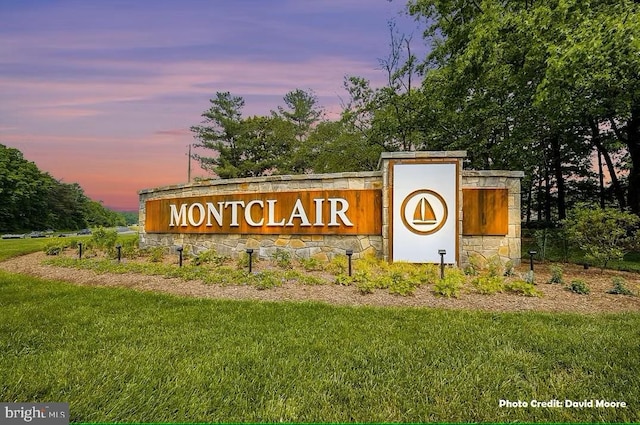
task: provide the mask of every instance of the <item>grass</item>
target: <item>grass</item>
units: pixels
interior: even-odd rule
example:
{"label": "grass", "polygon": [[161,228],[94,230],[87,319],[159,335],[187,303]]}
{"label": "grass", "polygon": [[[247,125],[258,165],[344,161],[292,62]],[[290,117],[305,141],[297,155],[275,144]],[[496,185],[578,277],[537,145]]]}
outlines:
{"label": "grass", "polygon": [[[590,315],[538,313],[497,313],[400,308],[342,307],[313,303],[235,301],[195,299],[116,288],[89,288],[0,271],[0,400],[7,402],[70,402],[71,422],[510,422],[640,422],[638,403],[640,396],[640,314]],[[499,408],[499,400],[601,399],[627,401],[629,409]],[[0,259],[42,249],[43,240],[1,241]]]}
{"label": "grass", "polygon": [[13,257],[35,252],[42,251],[44,248],[51,240],[50,238],[34,238],[36,239],[27,238],[25,239],[0,239],[0,261],[3,261]]}
{"label": "grass", "polygon": [[[582,316],[566,314],[512,313],[506,314],[420,309],[336,307],[317,303],[279,303],[191,299],[112,288],[89,288],[2,272],[0,278],[0,399],[4,401],[69,401],[72,422],[320,422],[539,421],[554,422],[639,421],[637,402],[640,397],[640,354],[636,346],[640,336],[640,314]],[[510,409],[497,407],[500,399],[527,400],[553,398],[578,400],[596,398],[627,401],[633,407],[625,409]]]}

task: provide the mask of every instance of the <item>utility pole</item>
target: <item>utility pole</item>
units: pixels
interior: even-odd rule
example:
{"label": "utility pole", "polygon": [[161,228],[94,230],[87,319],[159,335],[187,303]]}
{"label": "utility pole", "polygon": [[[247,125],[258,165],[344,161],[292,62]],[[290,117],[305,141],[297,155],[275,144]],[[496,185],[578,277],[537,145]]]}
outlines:
{"label": "utility pole", "polygon": [[190,143],[188,146],[188,183],[192,182],[191,181],[191,157],[192,159],[191,153],[191,149],[192,145]]}

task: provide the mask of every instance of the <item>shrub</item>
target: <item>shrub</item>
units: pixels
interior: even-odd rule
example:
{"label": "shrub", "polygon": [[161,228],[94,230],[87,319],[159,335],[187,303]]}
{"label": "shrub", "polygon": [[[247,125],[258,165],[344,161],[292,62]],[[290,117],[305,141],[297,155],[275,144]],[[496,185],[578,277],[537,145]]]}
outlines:
{"label": "shrub", "polygon": [[308,271],[320,271],[324,268],[322,263],[319,259],[312,257],[311,257],[307,259],[304,258],[300,259],[300,263],[305,270]]}
{"label": "shrub", "polygon": [[48,255],[58,255],[64,250],[64,246],[63,244],[55,243],[48,243],[44,248],[44,252]]}
{"label": "shrub", "polygon": [[577,294],[584,295],[590,294],[590,290],[588,286],[584,281],[580,279],[577,279],[572,281],[571,282],[568,287],[568,290]]}
{"label": "shrub", "polygon": [[349,286],[353,284],[353,277],[348,275],[344,273],[339,273],[336,277],[335,283],[339,285],[345,286]]}
{"label": "shrub", "polygon": [[[245,252],[241,252],[238,257],[236,264],[237,269],[244,269],[248,267],[249,263],[249,256],[250,255]],[[256,255],[257,256],[252,256],[252,262],[254,263],[258,261],[258,256]]]}
{"label": "shrub", "polygon": [[278,267],[284,269],[292,269],[292,263],[291,254],[287,251],[279,249],[276,249],[272,256],[272,258]]}
{"label": "shrub", "polygon": [[434,286],[434,292],[438,295],[443,296],[448,298],[451,297],[457,298],[458,295],[465,282],[465,276],[463,272],[456,268],[446,268],[444,278],[437,281]]}
{"label": "shrub", "polygon": [[282,286],[283,282],[283,278],[279,273],[271,271],[264,271],[256,273],[253,277],[253,283],[256,288],[260,290],[268,289],[276,287]]}
{"label": "shrub", "polygon": [[392,294],[404,296],[413,295],[415,289],[421,284],[420,280],[414,279],[410,273],[404,273],[400,267],[394,270],[390,270],[387,274],[388,280],[388,288],[390,293]]}
{"label": "shrub", "polygon": [[550,268],[552,274],[548,282],[546,283],[553,284],[562,284],[564,283],[563,274],[563,269],[561,265],[552,265]]}
{"label": "shrub", "polygon": [[346,273],[348,266],[348,261],[346,256],[341,255],[337,255],[333,257],[333,258],[326,267],[326,270],[333,274],[338,275]]}
{"label": "shrub", "polygon": [[498,276],[488,275],[490,276],[481,276],[476,278],[471,282],[477,291],[482,294],[493,294],[501,292],[504,290],[504,281],[502,277]]}
{"label": "shrub", "polygon": [[569,211],[568,216],[564,223],[568,238],[579,246],[585,253],[585,259],[603,268],[607,266],[610,261],[621,260],[626,253],[638,247],[640,239],[638,231],[640,224],[640,216],[610,208],[604,209],[581,206]]}
{"label": "shrub", "polygon": [[633,292],[626,287],[626,282],[624,278],[617,276],[612,278],[613,288],[606,292],[610,294],[623,295],[627,295],[634,296]]}
{"label": "shrub", "polygon": [[517,280],[505,284],[505,290],[508,292],[530,297],[541,297],[542,293],[536,289],[534,284],[527,282],[523,280]]}
{"label": "shrub", "polygon": [[146,253],[147,252],[149,257],[149,261],[154,263],[161,262],[163,261],[165,254],[165,248],[161,246],[157,246],[155,247],[151,247],[146,249]]}
{"label": "shrub", "polygon": [[471,276],[475,276],[479,274],[482,269],[483,269],[486,262],[485,258],[481,255],[477,253],[472,253],[469,257],[467,266],[464,269],[464,273]]}
{"label": "shrub", "polygon": [[515,275],[515,269],[514,271],[515,266],[513,262],[513,261],[510,260],[506,262],[504,268],[504,276],[511,276]]}
{"label": "shrub", "polygon": [[192,264],[197,266],[207,264],[212,264],[218,267],[222,266],[226,261],[229,257],[218,255],[215,249],[210,249],[201,252],[197,254],[197,256],[192,259]]}
{"label": "shrub", "polygon": [[487,262],[487,271],[490,276],[494,276],[495,277],[500,276],[504,274],[503,269],[503,267],[501,259],[497,256],[492,256]]}
{"label": "shrub", "polygon": [[108,251],[114,248],[115,246],[118,235],[116,230],[112,229],[106,229],[101,227],[93,231],[90,241],[91,245],[99,249]]}

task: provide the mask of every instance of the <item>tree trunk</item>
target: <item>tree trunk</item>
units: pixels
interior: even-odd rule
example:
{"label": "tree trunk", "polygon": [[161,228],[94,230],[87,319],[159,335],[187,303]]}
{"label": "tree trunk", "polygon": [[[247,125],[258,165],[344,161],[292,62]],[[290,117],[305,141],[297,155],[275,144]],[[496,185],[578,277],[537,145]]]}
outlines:
{"label": "tree trunk", "polygon": [[544,204],[545,220],[547,223],[551,223],[551,190],[550,175],[549,168],[545,165],[545,202]]}
{"label": "tree trunk", "polygon": [[592,132],[592,140],[594,145],[597,149],[599,154],[602,154],[609,173],[611,177],[613,190],[620,208],[623,212],[626,207],[626,201],[623,188],[618,180],[615,167],[607,150],[603,145],[601,140],[599,128],[595,121],[590,119],[589,122]]}
{"label": "tree trunk", "polygon": [[604,179],[602,161],[602,155],[600,151],[601,150],[597,150],[598,162],[599,185],[600,193],[600,205],[601,209],[605,209],[605,200]]}
{"label": "tree trunk", "polygon": [[628,196],[628,203],[633,213],[640,215],[640,99],[634,99],[631,109],[631,117],[627,125],[627,139],[626,141],[632,164],[629,175]]}
{"label": "tree trunk", "polygon": [[558,135],[554,135],[551,139],[552,157],[554,172],[556,180],[557,194],[558,219],[562,220],[566,218],[565,184],[562,166],[562,162],[559,137]]}

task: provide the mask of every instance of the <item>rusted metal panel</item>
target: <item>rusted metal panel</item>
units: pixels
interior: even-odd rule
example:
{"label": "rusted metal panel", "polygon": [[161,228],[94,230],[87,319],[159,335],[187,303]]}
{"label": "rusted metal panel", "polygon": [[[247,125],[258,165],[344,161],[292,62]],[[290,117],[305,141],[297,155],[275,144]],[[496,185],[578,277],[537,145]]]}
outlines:
{"label": "rusted metal panel", "polygon": [[463,235],[476,236],[483,236],[504,235],[508,234],[508,189],[498,188],[474,188],[472,189],[463,189]]}
{"label": "rusted metal panel", "polygon": [[146,205],[145,231],[149,233],[182,233],[263,234],[347,234],[376,235],[382,233],[382,192],[378,188],[364,190],[318,190],[291,192],[239,193],[193,197],[147,200]]}

